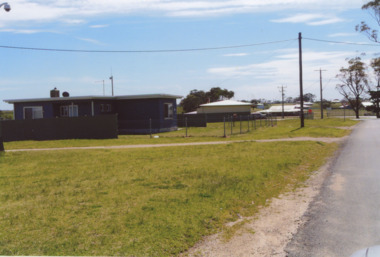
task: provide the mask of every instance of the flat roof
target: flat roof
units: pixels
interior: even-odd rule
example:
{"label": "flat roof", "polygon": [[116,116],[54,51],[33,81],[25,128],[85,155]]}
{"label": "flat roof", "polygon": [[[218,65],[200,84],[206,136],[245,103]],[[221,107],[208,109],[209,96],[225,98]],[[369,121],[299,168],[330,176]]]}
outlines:
{"label": "flat roof", "polygon": [[183,97],[179,95],[161,94],[144,94],[142,95],[133,95],[111,96],[84,96],[62,97],[52,97],[40,98],[18,99],[11,99],[3,100],[4,102],[11,103],[32,102],[56,102],[63,101],[84,100],[113,100],[134,99],[150,99],[165,98],[176,99],[181,98]]}

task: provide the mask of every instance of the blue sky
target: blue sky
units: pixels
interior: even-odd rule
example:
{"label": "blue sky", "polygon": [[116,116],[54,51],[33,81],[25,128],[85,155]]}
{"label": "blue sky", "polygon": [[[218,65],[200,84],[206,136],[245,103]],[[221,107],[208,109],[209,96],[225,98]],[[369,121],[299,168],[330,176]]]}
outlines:
{"label": "blue sky", "polygon": [[[323,68],[324,99],[342,98],[334,88],[338,82],[335,77],[341,67],[346,65],[346,59],[366,52],[365,60],[373,58],[380,46],[336,44],[309,40],[316,39],[363,44],[372,44],[365,36],[355,32],[355,25],[364,20],[372,24],[370,15],[360,7],[368,1],[354,0],[203,0],[196,1],[148,0],[9,0],[12,9],[9,13],[0,9],[0,46],[9,46],[34,48],[115,51],[128,51],[172,49],[190,49],[245,45],[252,46],[202,51],[148,53],[89,53],[24,50],[0,48],[0,109],[12,109],[11,105],[4,103],[3,99],[35,98],[48,97],[50,90],[56,87],[62,92],[67,91],[72,96],[103,95],[102,79],[105,84],[105,95],[111,95],[110,74],[114,76],[115,95],[125,95],[163,93],[186,96],[192,89],[205,90],[218,86],[235,92],[235,100],[248,100],[260,98],[271,100],[282,98],[278,87],[284,85],[286,98],[299,96],[298,57],[298,32],[304,37],[303,46],[304,93],[312,93],[319,97],[319,73],[314,71]],[[271,44],[260,44],[275,41],[284,41]]]}

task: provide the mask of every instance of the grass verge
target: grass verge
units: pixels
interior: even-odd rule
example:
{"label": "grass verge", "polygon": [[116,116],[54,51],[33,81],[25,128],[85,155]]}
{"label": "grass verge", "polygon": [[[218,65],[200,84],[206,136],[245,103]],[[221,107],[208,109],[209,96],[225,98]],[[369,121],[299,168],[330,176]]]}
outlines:
{"label": "grass verge", "polygon": [[266,200],[279,195],[303,181],[333,153],[338,145],[315,142],[286,142],[252,143],[221,145],[142,149],[35,152],[13,152],[3,153],[0,160],[0,255],[108,255],[131,256],[171,256],[179,254],[193,245],[204,236],[222,229],[225,223],[237,219],[238,215],[247,216],[253,215],[261,205],[265,205]]}
{"label": "grass verge", "polygon": [[270,127],[266,126],[263,120],[260,127],[260,121],[256,121],[256,130],[252,122],[250,125],[250,131],[248,132],[248,126],[247,122],[242,122],[242,134],[240,134],[240,125],[238,121],[233,128],[233,134],[230,136],[230,127],[227,126],[226,130],[228,138],[224,138],[224,123],[209,123],[206,128],[188,128],[188,137],[185,137],[186,133],[184,128],[177,131],[159,134],[159,138],[150,138],[150,135],[121,135],[118,139],[96,140],[65,140],[43,141],[29,141],[7,142],[4,145],[6,150],[19,149],[44,148],[79,147],[92,146],[105,146],[122,145],[145,144],[180,143],[192,142],[215,141],[244,140],[267,139],[286,138],[310,136],[311,137],[340,137],[348,135],[351,131],[341,128],[353,126],[359,122],[357,121],[334,118],[319,120],[305,120],[305,128],[299,129],[300,123],[298,119],[286,120],[279,120],[276,127]]}

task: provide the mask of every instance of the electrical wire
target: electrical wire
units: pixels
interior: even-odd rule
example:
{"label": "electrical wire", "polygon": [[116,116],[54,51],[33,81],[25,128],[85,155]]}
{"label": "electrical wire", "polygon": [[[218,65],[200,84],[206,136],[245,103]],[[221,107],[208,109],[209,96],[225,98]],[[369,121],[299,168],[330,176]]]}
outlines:
{"label": "electrical wire", "polygon": [[88,53],[158,53],[181,52],[205,51],[214,50],[228,49],[237,48],[242,48],[263,45],[276,44],[285,42],[294,41],[298,39],[288,39],[286,40],[275,41],[267,42],[250,44],[240,45],[228,46],[214,47],[200,48],[178,49],[169,49],[147,50],[89,50],[67,49],[41,48],[28,47],[8,46],[4,45],[0,45],[0,48],[12,49],[21,50],[47,51],[58,52],[65,52]]}
{"label": "electrical wire", "polygon": [[360,43],[350,42],[334,41],[328,40],[316,39],[304,37],[302,39],[313,41],[329,43],[342,44],[353,45],[370,46],[378,46],[376,47],[380,46],[380,44],[376,44]]}

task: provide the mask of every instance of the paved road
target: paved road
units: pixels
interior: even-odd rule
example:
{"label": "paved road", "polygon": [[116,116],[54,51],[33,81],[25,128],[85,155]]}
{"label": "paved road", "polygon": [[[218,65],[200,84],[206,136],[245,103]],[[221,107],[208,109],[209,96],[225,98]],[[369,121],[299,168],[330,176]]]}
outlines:
{"label": "paved road", "polygon": [[305,216],[306,222],[298,231],[286,248],[289,257],[300,256],[324,257],[335,256],[349,256],[359,249],[374,245],[380,245],[380,120],[365,120],[357,127],[346,142],[338,158],[332,166],[331,175],[325,182],[319,195],[311,205],[309,210]]}

